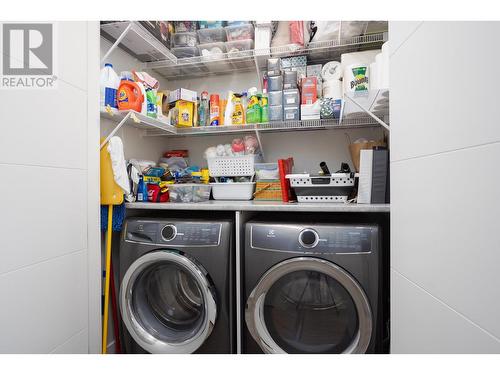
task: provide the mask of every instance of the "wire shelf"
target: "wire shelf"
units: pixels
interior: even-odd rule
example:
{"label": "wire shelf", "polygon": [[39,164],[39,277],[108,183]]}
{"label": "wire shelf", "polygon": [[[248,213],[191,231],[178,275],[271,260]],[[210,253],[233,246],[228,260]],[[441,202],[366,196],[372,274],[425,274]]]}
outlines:
{"label": "wire shelf", "polygon": [[323,63],[327,61],[338,60],[343,53],[379,48],[387,37],[384,32],[354,37],[321,42],[311,43],[306,48],[298,48],[294,45],[276,47],[219,54],[215,57],[207,56],[198,56],[187,58],[181,58],[174,61],[168,60],[145,62],[144,67],[155,71],[167,79],[184,78],[240,72],[255,70],[257,65],[259,70],[264,70],[268,57],[283,57],[303,55],[307,56],[309,64]]}
{"label": "wire shelf", "polygon": [[297,131],[311,130],[332,129],[343,129],[364,128],[379,127],[376,121],[368,116],[363,116],[350,119],[345,119],[341,122],[337,119],[285,121],[279,121],[266,123],[250,124],[243,125],[194,127],[184,128],[176,128],[174,133],[168,133],[151,130],[146,133],[147,136],[168,136],[172,137],[187,136],[204,136],[224,134],[251,132],[259,131],[260,132],[274,132]]}

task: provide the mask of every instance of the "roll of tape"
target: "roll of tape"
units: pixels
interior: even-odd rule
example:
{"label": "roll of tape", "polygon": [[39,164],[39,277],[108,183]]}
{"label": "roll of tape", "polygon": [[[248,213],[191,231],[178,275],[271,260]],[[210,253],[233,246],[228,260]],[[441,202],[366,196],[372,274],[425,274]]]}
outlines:
{"label": "roll of tape", "polygon": [[324,81],[336,80],[340,80],[342,77],[342,70],[340,62],[334,61],[330,61],[323,66],[322,73],[322,77]]}

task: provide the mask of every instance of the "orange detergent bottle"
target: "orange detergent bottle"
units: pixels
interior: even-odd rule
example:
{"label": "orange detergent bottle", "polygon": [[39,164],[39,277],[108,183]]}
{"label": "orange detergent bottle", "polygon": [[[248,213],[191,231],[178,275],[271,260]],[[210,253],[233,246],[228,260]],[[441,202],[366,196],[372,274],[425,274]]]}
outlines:
{"label": "orange detergent bottle", "polygon": [[139,86],[136,83],[129,80],[122,80],[118,89],[117,96],[117,102],[119,110],[133,110],[141,113],[142,106],[143,100],[144,102],[144,97]]}

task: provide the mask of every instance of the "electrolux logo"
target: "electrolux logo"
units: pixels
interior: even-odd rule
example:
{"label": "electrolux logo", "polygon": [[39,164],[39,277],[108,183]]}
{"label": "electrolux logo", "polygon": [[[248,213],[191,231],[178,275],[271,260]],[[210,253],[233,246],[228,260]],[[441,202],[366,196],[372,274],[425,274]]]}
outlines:
{"label": "electrolux logo", "polygon": [[2,49],[2,75],[0,78],[0,88],[34,89],[43,88],[54,88],[58,79],[55,74],[54,47],[54,25],[50,23],[4,23],[2,26],[1,51]]}

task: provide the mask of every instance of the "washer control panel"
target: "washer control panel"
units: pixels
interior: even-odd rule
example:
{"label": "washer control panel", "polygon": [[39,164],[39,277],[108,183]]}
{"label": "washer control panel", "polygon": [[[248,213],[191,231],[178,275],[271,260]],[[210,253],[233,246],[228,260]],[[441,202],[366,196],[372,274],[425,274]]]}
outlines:
{"label": "washer control panel", "polygon": [[127,223],[125,234],[125,240],[131,242],[149,243],[153,244],[183,247],[194,246],[216,246],[220,244],[220,240],[222,224],[213,223],[179,222],[157,222],[145,220],[135,220]]}
{"label": "washer control panel", "polygon": [[318,254],[323,254],[334,253],[338,254],[363,253],[371,252],[373,248],[377,246],[378,236],[379,231],[377,226],[363,225],[328,225],[324,224],[308,225],[298,225],[288,224],[284,225],[260,223],[248,223],[249,229],[251,247],[256,249],[274,251],[284,251],[297,253]]}

